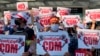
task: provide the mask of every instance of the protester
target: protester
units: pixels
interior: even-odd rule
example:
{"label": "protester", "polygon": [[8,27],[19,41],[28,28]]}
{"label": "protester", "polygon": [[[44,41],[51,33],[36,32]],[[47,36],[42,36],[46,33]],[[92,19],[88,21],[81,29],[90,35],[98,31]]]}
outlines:
{"label": "protester", "polygon": [[[100,30],[100,21],[92,20],[92,22],[91,23],[87,23],[91,25],[90,28],[92,30]],[[98,56],[100,51],[100,49],[95,49],[93,46],[93,48],[91,48],[95,50],[92,50],[92,54],[95,55],[97,55]],[[88,24],[88,26],[89,26],[89,25]]]}
{"label": "protester", "polygon": [[[44,19],[42,22],[48,23],[48,25],[42,25],[44,24],[38,21],[40,20],[39,16],[35,17],[34,15],[35,20],[32,21],[34,21],[33,23],[31,22],[32,23],[28,22],[33,20],[29,20],[29,21],[27,20],[31,18],[30,15],[31,14],[29,14],[24,11],[25,12],[21,11],[23,12],[19,12],[14,16],[13,14],[14,19],[15,19],[14,21],[15,25],[11,25],[11,23],[10,23],[11,21],[8,21],[8,25],[7,23],[4,27],[4,32],[2,31],[0,31],[0,35],[1,34],[5,33],[5,35],[24,35],[25,37],[25,50],[23,54],[21,55],[24,56],[48,56],[52,55],[48,52],[50,51],[46,51],[43,46],[44,44],[42,43],[41,45],[39,42],[39,45],[44,52],[42,54],[44,53],[44,55],[40,55],[36,53],[38,51],[36,50],[38,45],[37,42],[38,42],[37,37],[38,33],[42,33],[47,34],[48,32],[51,33],[51,32],[57,34],[55,33],[60,33],[58,32],[62,33],[63,31],[67,33],[68,33],[68,38],[70,38],[70,42],[68,44],[67,42],[68,46],[68,52],[64,51],[66,52],[62,55],[67,56],[76,56],[75,53],[77,50],[80,51],[85,52],[85,56],[98,56],[100,49],[96,49],[95,47],[90,48],[92,49],[82,48],[84,49],[78,48],[78,42],[79,44],[78,39],[78,30],[86,29],[91,30],[89,29],[94,30],[100,30],[100,21],[92,20],[92,21],[87,23],[86,21],[85,23],[83,22],[79,23],[71,27],[67,26],[69,27],[65,27],[63,19],[60,19],[63,17],[57,17],[56,15],[56,11],[53,15],[49,20],[49,21]],[[73,22],[68,25],[72,25],[73,23],[77,23],[76,21],[72,20],[72,21],[69,22]],[[64,39],[60,39],[61,43],[62,41],[65,45],[66,43],[63,42],[66,40]],[[37,30],[35,32],[33,28],[35,25]],[[65,21],[65,24],[67,24],[67,21]],[[49,44],[51,47],[50,43],[51,45],[51,41]],[[84,41],[83,39],[82,37],[82,41]],[[63,49],[61,46],[63,45],[59,46]],[[73,17],[72,19],[74,19]],[[53,50],[53,46],[52,48]],[[43,41],[43,38],[42,39]],[[56,45],[53,45],[54,46]]]}

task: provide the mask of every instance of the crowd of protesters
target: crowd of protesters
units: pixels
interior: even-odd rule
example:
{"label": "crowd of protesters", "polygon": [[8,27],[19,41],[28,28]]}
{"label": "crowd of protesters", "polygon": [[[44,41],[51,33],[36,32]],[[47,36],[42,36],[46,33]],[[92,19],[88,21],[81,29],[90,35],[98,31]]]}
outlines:
{"label": "crowd of protesters", "polygon": [[66,56],[75,56],[75,51],[77,50],[81,50],[81,51],[85,50],[86,51],[86,55],[84,56],[97,56],[96,54],[98,53],[96,52],[100,50],[96,50],[94,47],[91,49],[78,49],[78,45],[77,34],[77,30],[80,29],[87,29],[96,30],[100,30],[100,21],[91,20],[93,21],[89,23],[85,23],[85,20],[81,20],[81,23],[77,25],[72,26],[74,27],[69,27],[65,28],[63,24],[63,21],[61,21],[61,18],[56,16],[57,15],[52,15],[52,16],[49,21],[50,23],[50,25],[48,26],[43,26],[43,28],[41,24],[41,23],[38,22],[39,18],[40,17],[35,17],[38,18],[34,21],[33,22],[35,23],[27,23],[27,20],[23,17],[17,15],[17,17],[15,17],[15,22],[14,20],[15,26],[12,27],[11,24],[11,20],[8,20],[8,22],[5,26],[4,24],[4,31],[0,31],[0,34],[13,35],[25,35],[26,39],[25,46],[25,53],[24,51],[23,56],[33,56],[31,55],[38,56],[50,56],[49,53],[47,53],[44,55],[37,55],[36,52],[36,38],[37,38],[35,33],[34,26],[38,25],[38,26],[42,28],[38,28],[39,31],[42,32],[56,32],[54,33],[58,32],[65,31],[68,33],[70,40],[69,46],[68,49],[69,52],[67,52],[63,55]]}

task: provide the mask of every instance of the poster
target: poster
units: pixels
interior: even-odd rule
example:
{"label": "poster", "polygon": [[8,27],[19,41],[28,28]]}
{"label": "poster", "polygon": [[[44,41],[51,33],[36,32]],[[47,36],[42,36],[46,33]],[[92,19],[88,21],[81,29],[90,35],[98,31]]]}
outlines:
{"label": "poster", "polygon": [[84,50],[79,49],[75,50],[75,56],[87,56],[88,54],[87,55],[87,50]]}
{"label": "poster", "polygon": [[91,20],[100,21],[100,9],[88,9],[86,10],[85,11],[85,17],[86,23],[93,21]]}
{"label": "poster", "polygon": [[23,51],[24,53],[25,41],[25,36],[21,35],[0,35],[0,56],[22,56]]}
{"label": "poster", "polygon": [[33,17],[38,16],[39,16],[39,9],[37,8],[32,8],[31,14],[32,12]]}
{"label": "poster", "polygon": [[37,35],[37,49],[36,50],[38,55],[43,55],[47,53],[49,53],[49,55],[54,56],[62,56],[66,53],[64,52],[68,52],[68,45],[70,41],[69,38],[68,34],[64,31],[60,32],[55,32],[57,33],[53,32],[38,32]]}
{"label": "poster", "polygon": [[79,29],[78,32],[78,48],[91,49],[93,47],[97,49],[100,48],[100,31],[99,30],[95,30],[83,29]]}
{"label": "poster", "polygon": [[9,11],[4,11],[4,23],[7,24],[9,19],[10,21],[11,19],[11,12]]}
{"label": "poster", "polygon": [[80,16],[78,15],[64,15],[66,16],[62,16],[62,20],[65,27],[72,27],[80,23]]}
{"label": "poster", "polygon": [[50,15],[53,11],[53,7],[39,7],[39,13],[40,15],[45,14],[49,14],[50,12]]}
{"label": "poster", "polygon": [[21,18],[27,21],[26,25],[27,24],[32,24],[32,19],[29,13],[30,12],[23,12],[25,11],[21,12],[20,12],[15,11],[11,12],[12,19],[11,17],[12,21],[11,19],[11,25],[15,25],[15,19],[20,18]]}
{"label": "poster", "polygon": [[23,11],[28,10],[28,2],[17,2],[16,5],[18,11]]}
{"label": "poster", "polygon": [[40,20],[39,18],[39,23],[44,27],[45,26],[49,26],[50,24],[50,19],[52,16],[52,14],[44,14],[46,15],[41,15],[39,16]]}
{"label": "poster", "polygon": [[61,7],[57,7],[57,16],[60,17],[66,15],[68,15],[70,13],[70,9],[69,8]]}

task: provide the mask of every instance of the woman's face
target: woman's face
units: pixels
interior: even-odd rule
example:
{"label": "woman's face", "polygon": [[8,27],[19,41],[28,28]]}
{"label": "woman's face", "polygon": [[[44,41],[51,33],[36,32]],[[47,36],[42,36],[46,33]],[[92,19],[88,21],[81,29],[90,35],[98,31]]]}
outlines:
{"label": "woman's face", "polygon": [[52,32],[57,32],[59,29],[59,24],[51,24],[51,27],[50,28]]}

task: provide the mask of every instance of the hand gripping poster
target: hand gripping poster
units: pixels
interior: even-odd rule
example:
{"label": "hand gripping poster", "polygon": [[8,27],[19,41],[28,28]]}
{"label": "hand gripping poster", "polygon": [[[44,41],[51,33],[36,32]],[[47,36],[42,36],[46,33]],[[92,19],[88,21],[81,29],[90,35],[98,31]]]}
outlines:
{"label": "hand gripping poster", "polygon": [[100,31],[99,30],[95,30],[83,29],[79,29],[78,32],[78,48],[91,49],[93,47],[97,49],[100,48]]}
{"label": "hand gripping poster", "polygon": [[22,56],[23,51],[24,53],[25,41],[25,36],[21,35],[0,35],[0,56]]}
{"label": "hand gripping poster", "polygon": [[63,56],[67,51],[68,53],[68,47],[69,41],[70,43],[69,37],[67,33],[62,31],[63,32],[55,32],[57,33],[53,32],[38,32],[37,35],[37,45],[36,52],[37,50],[37,55],[43,55],[47,53],[51,56]]}

